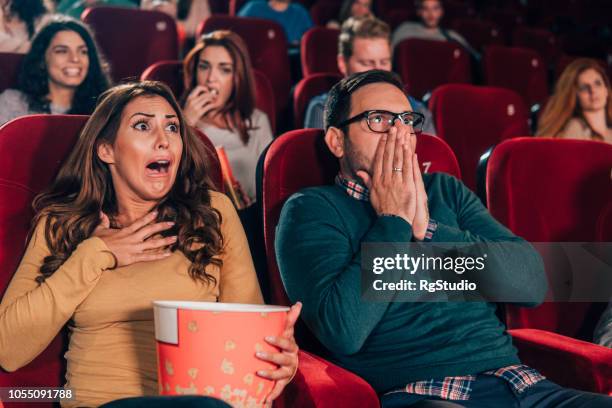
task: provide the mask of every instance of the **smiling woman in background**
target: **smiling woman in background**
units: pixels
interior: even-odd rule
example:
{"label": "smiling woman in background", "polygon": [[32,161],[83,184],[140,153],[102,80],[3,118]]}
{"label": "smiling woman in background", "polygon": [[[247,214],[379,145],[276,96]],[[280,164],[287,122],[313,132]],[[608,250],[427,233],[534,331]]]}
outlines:
{"label": "smiling woman in background", "polygon": [[596,60],[585,58],[579,58],[568,65],[559,78],[553,94],[546,105],[539,122],[537,136],[542,136],[577,139],[596,140],[612,143],[612,95],[610,81],[604,70]]}
{"label": "smiling woman in background", "polygon": [[49,113],[92,114],[98,96],[108,88],[110,83],[107,66],[102,60],[92,34],[84,24],[71,18],[57,15],[50,18],[34,36],[30,50],[23,60],[19,77],[18,89],[9,89],[0,94],[0,125],[17,117],[37,113]]}

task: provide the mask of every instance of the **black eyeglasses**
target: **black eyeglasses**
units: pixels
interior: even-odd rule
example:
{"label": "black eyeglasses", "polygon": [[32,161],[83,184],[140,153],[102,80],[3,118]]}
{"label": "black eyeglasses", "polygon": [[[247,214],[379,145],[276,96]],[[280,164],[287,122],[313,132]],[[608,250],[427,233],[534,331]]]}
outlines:
{"label": "black eyeglasses", "polygon": [[397,119],[398,119],[412,128],[411,134],[417,134],[422,132],[423,127],[425,120],[425,116],[421,113],[409,111],[400,113],[396,113],[384,110],[369,110],[361,113],[339,124],[338,127],[341,128],[358,121],[365,119],[370,130],[376,133],[387,133]]}

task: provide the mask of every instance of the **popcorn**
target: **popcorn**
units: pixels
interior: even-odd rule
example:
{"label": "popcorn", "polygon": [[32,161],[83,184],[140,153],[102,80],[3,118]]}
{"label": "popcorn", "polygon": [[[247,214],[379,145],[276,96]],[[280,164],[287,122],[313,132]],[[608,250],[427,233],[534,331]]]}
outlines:
{"label": "popcorn", "polygon": [[234,366],[232,362],[224,358],[221,364],[221,370],[224,374],[233,375],[235,371]]}

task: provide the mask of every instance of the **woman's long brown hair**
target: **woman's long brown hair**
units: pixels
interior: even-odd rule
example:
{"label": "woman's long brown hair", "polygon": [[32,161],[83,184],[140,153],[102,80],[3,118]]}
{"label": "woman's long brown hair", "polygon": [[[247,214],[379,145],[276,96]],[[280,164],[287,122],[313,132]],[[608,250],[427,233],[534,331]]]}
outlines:
{"label": "woman's long brown hair", "polygon": [[606,117],[608,126],[612,126],[612,92],[609,79],[600,64],[595,60],[587,58],[579,58],[570,63],[565,69],[559,78],[553,94],[547,103],[539,121],[538,129],[536,133],[537,136],[558,137],[567,124],[569,120],[575,117],[582,119],[585,124],[590,128],[594,139],[603,140],[603,136],[593,130],[584,117],[577,98],[578,86],[578,76],[589,69],[595,70],[602,78],[608,90],[608,99],[606,107]]}
{"label": "woman's long brown hair", "polygon": [[184,87],[185,91],[181,99],[183,106],[189,94],[197,85],[197,72],[200,55],[205,48],[211,46],[220,46],[225,48],[230,55],[234,66],[232,93],[226,104],[219,113],[223,115],[227,127],[238,131],[245,146],[249,139],[248,130],[252,129],[251,117],[255,108],[255,84],[253,71],[247,48],[241,37],[231,31],[219,30],[202,36],[200,40],[185,58],[183,65]]}
{"label": "woman's long brown hair", "polygon": [[79,243],[90,237],[99,224],[101,210],[112,217],[117,214],[117,203],[109,166],[98,158],[97,149],[101,143],[114,143],[120,124],[123,110],[128,103],[138,97],[161,96],[173,107],[179,120],[183,149],[175,183],[169,193],[157,206],[158,221],[174,221],[177,229],[171,232],[179,237],[173,249],[179,249],[191,262],[189,273],[193,279],[215,284],[215,279],[204,270],[208,264],[221,265],[221,260],[217,257],[223,249],[223,239],[220,228],[222,215],[211,206],[209,190],[213,189],[208,173],[206,156],[203,144],[188,128],[178,104],[169,88],[160,82],[145,81],[117,86],[102,94],[95,110],[83,129],[75,146],[51,187],[36,197],[33,204],[36,213],[33,228],[45,219],[45,238],[51,254],[45,258],[37,281],[41,283],[50,276],[68,259]]}

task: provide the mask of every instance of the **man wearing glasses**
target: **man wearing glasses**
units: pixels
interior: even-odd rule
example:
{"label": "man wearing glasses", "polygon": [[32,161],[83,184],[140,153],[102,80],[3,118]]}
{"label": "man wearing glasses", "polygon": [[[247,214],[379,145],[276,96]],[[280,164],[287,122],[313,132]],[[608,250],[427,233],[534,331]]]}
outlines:
{"label": "man wearing glasses", "polygon": [[420,241],[463,243],[487,243],[492,246],[511,243],[513,250],[498,256],[494,271],[480,277],[504,296],[518,292],[524,306],[534,306],[543,301],[547,286],[542,260],[533,247],[494,220],[477,197],[458,180],[443,173],[421,174],[415,148],[424,117],[414,112],[396,75],[381,69],[346,77],[332,88],[325,109],[325,141],[329,149],[339,160],[340,170],[333,185],[307,188],[293,195],[283,207],[276,235],[276,254],[283,282],[291,301],[303,301],[302,318],[327,351],[331,360],[367,380],[380,395],[383,407],[431,406],[490,407],[611,407],[612,400],[606,396],[565,389],[547,380],[534,369],[521,364],[511,339],[495,314],[496,305],[486,301],[458,302],[374,302],[363,300],[361,290],[363,243],[406,243]]}

